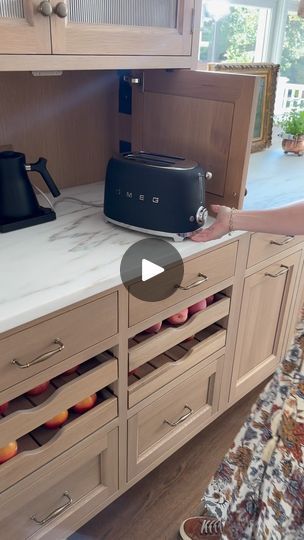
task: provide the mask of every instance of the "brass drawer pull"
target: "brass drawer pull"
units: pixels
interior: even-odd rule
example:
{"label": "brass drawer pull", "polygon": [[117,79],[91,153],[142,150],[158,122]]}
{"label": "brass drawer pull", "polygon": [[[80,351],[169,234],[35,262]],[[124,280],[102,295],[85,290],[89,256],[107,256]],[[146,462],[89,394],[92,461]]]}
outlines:
{"label": "brass drawer pull", "polygon": [[186,290],[187,290],[191,289],[200,285],[208,280],[208,277],[205,275],[201,273],[198,273],[198,277],[203,278],[194,282],[187,286],[176,285],[175,287],[179,289]]}
{"label": "brass drawer pull", "polygon": [[280,266],[282,269],[275,274],[271,273],[265,273],[265,276],[272,277],[272,278],[276,278],[287,273],[289,270],[289,268],[288,267],[284,265],[280,265]]}
{"label": "brass drawer pull", "polygon": [[280,241],[271,240],[270,243],[270,244],[274,245],[281,246],[285,245],[292,241],[294,238],[294,236],[286,236],[284,240]]}
{"label": "brass drawer pull", "polygon": [[185,421],[187,418],[193,414],[193,409],[187,405],[186,404],[184,408],[188,410],[188,412],[179,418],[177,421],[173,422],[170,421],[166,419],[165,418],[164,423],[168,424],[169,426],[174,427]]}
{"label": "brass drawer pull", "polygon": [[23,364],[16,359],[12,359],[11,363],[22,369],[31,367],[32,366],[36,364],[44,361],[48,359],[56,354],[60,352],[64,349],[64,345],[62,341],[58,338],[54,339],[54,344],[60,345],[57,348],[47,352],[39,356],[30,362]]}
{"label": "brass drawer pull", "polygon": [[34,515],[30,518],[36,523],[40,525],[43,525],[49,522],[60,515],[71,505],[73,501],[68,492],[64,492],[63,496],[67,498],[68,500],[65,504],[57,508],[44,518],[40,520],[38,520]]}

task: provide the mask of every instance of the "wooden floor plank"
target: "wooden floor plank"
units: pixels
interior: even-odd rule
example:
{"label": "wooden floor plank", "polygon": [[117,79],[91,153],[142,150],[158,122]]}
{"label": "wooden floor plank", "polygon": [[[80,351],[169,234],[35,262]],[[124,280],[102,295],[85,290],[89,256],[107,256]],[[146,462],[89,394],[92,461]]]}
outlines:
{"label": "wooden floor plank", "polygon": [[228,449],[265,383],[243,399],[152,472],[84,526],[76,533],[71,536],[69,540],[176,540],[180,522],[187,517],[196,513],[200,507],[200,500],[202,493],[225,453]]}

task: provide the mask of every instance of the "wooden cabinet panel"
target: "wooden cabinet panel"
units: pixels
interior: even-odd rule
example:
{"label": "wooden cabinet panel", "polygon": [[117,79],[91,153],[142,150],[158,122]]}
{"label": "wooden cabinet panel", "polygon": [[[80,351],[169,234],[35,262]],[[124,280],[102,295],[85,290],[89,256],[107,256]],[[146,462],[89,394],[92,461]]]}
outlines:
{"label": "wooden cabinet panel", "polygon": [[282,252],[286,249],[290,248],[304,241],[304,236],[281,236],[272,234],[268,234],[256,233],[251,236],[249,253],[248,258],[247,264],[247,268],[252,266]]}
{"label": "wooden cabinet panel", "polygon": [[118,378],[118,370],[117,359],[113,358],[104,362],[99,366],[78,377],[57,389],[52,396],[47,399],[44,403],[30,409],[23,410],[23,408],[6,416],[0,420],[0,447],[4,447],[9,441],[15,440],[31,431],[61,412],[68,409],[83,399],[112,383]]}
{"label": "wooden cabinet panel", "polygon": [[215,361],[211,362],[198,372],[191,376],[185,381],[179,384],[172,390],[143,409],[128,420],[128,478],[131,479],[151,464],[187,433],[212,416],[218,408],[219,388],[222,370],[223,357]]}
{"label": "wooden cabinet panel", "polygon": [[238,399],[247,393],[275,370],[280,359],[288,320],[290,307],[301,256],[300,251],[276,263],[266,267],[245,279],[243,293],[233,371],[231,393],[231,399]]}
{"label": "wooden cabinet panel", "polygon": [[199,331],[211,325],[229,314],[230,298],[221,297],[205,310],[197,313],[190,317],[186,323],[179,327],[169,327],[145,341],[141,342],[129,349],[129,371],[133,370],[144,363],[148,361],[189,337],[195,334]]}
{"label": "wooden cabinet panel", "polygon": [[230,244],[198,257],[184,263],[184,276],[181,285],[185,287],[199,279],[199,273],[204,274],[208,279],[198,286],[187,290],[178,289],[172,294],[174,282],[168,278],[168,297],[166,300],[154,302],[147,302],[139,300],[132,295],[132,285],[129,290],[129,326],[132,326],[139,322],[159,313],[161,318],[161,311],[182,301],[201,291],[203,291],[233,276],[234,275],[237,252],[237,241]]}
{"label": "wooden cabinet panel", "polygon": [[132,133],[132,150],[141,150],[190,158],[200,163],[205,170],[213,172],[213,179],[207,182],[207,201],[241,208],[245,190],[248,162],[250,153],[252,133],[257,93],[257,78],[247,76],[205,72],[180,70],[172,72],[144,72],[144,81],[141,88],[135,87],[133,92]]}
{"label": "wooden cabinet panel", "polygon": [[45,17],[37,11],[41,0],[13,0],[15,1],[3,2],[0,6],[0,54],[51,54],[50,17]]}
{"label": "wooden cabinet panel", "polygon": [[194,0],[185,1],[179,0],[132,0],[128,3],[117,0],[100,0],[90,3],[83,0],[71,0],[65,3],[67,7],[67,18],[60,18],[56,16],[51,18],[53,53],[58,54],[117,55],[161,55],[190,56],[192,48],[192,10],[194,6]]}
{"label": "wooden cabinet panel", "polygon": [[[12,540],[24,540],[30,538],[43,538],[49,534],[48,538],[66,538],[72,530],[65,523],[76,514],[80,507],[94,498],[98,498],[100,505],[118,489],[118,429],[110,431],[99,430],[53,461],[3,493],[0,497],[0,524],[3,537]],[[45,523],[37,523],[33,518],[37,520]]]}
{"label": "wooden cabinet panel", "polygon": [[73,355],[115,334],[118,330],[117,309],[117,293],[114,292],[95,301],[88,303],[42,322],[27,329],[0,340],[0,392],[20,382],[30,378],[49,367],[59,363]]}

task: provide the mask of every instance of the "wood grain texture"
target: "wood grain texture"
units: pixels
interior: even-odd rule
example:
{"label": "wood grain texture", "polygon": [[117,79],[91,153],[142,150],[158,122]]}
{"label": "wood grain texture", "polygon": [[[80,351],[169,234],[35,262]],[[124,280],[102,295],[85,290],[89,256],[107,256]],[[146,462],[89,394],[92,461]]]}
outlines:
{"label": "wood grain texture", "polygon": [[[230,399],[240,398],[269,375],[274,372],[283,353],[283,348],[286,330],[289,320],[289,314],[300,265],[301,253],[297,252],[282,259],[277,263],[265,267],[245,279],[239,322],[238,337],[235,351],[231,386]],[[288,269],[286,273],[277,277],[271,277],[266,274],[275,274],[282,270],[282,264]]]}
{"label": "wood grain texture", "polygon": [[[114,133],[113,126],[118,109],[117,96],[118,77],[115,72],[96,72],[72,72],[64,73],[60,76],[51,76],[35,77],[29,73],[0,73],[0,118],[0,145],[13,145],[14,149],[25,153],[28,163],[36,161],[40,155],[47,158],[49,170],[59,188],[103,180],[107,163],[114,150]],[[31,180],[45,191],[46,187],[40,176],[35,173],[30,175]]]}
{"label": "wood grain texture", "polygon": [[[55,365],[85,349],[117,333],[118,329],[117,300],[117,294],[115,292],[66,312],[57,317],[52,317],[23,331],[13,334],[5,339],[0,339],[0,372],[1,378],[0,391],[4,391],[10,387],[24,381],[25,385],[24,392],[32,387],[32,377],[50,367]],[[23,365],[35,361],[33,360],[49,351],[59,349],[59,345],[53,342],[58,337],[64,345],[63,349],[44,361],[38,363],[26,368],[19,368],[16,364],[12,364],[12,360],[16,359]]]}
{"label": "wood grain texture", "polygon": [[153,72],[145,71],[144,89],[133,89],[133,123],[132,142],[135,149],[185,156],[201,163],[204,169],[214,173],[213,180],[207,182],[208,201],[241,208],[244,196],[257,92],[256,78],[245,75],[206,73],[202,71],[180,71],[170,72]]}
{"label": "wood grain texture", "polygon": [[192,40],[191,26],[192,10],[195,0],[178,0],[179,7],[178,18],[178,28],[167,28],[143,26],[136,26],[105,24],[93,24],[75,23],[69,20],[52,17],[51,22],[52,43],[54,54],[67,54],[72,55],[76,54],[93,55],[146,55],[157,56],[168,55],[181,56],[186,55],[191,56]]}
{"label": "wood grain texture", "polygon": [[251,236],[249,253],[248,256],[247,268],[267,259],[292,247],[299,243],[303,242],[303,236],[297,236],[293,237],[289,236],[259,233],[256,233]]}
{"label": "wood grain texture", "polygon": [[180,522],[191,515],[196,515],[199,509],[200,498],[211,477],[246,417],[253,403],[265,384],[263,384],[228,411],[133,487],[69,538],[69,540],[108,540],[123,538],[125,540],[176,540]]}
{"label": "wood grain texture", "polygon": [[0,17],[0,54],[17,54],[21,55],[30,54],[51,54],[50,19],[41,15],[37,10],[41,0],[27,0],[23,1],[24,11],[24,18],[9,17],[9,18]]}
{"label": "wood grain texture", "polygon": [[[163,320],[166,316],[162,317],[163,310],[188,298],[188,305],[192,305],[191,297],[200,291],[202,294],[200,299],[208,296],[208,294],[204,295],[204,292],[214,285],[219,284],[234,275],[237,254],[238,242],[232,243],[196,257],[184,263],[184,274],[182,282],[182,286],[186,287],[195,282],[199,279],[199,272],[209,278],[201,284],[188,290],[176,289],[173,293],[176,275],[175,270],[169,268],[166,273],[167,278],[166,285],[168,294],[166,300],[151,302],[146,302],[138,299],[131,295],[129,297],[129,326],[135,325],[141,321],[159,313],[160,315],[158,320]],[[132,294],[132,285],[129,290]],[[137,284],[137,292],[140,286]],[[180,310],[177,308],[176,313]]]}

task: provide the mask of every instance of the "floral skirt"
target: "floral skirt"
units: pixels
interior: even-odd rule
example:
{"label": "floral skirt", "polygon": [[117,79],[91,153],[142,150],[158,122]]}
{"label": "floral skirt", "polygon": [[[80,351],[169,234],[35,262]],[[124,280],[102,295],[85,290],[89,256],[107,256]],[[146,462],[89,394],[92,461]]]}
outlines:
{"label": "floral skirt", "polygon": [[304,374],[302,364],[304,356],[304,319],[298,326],[293,345],[253,407],[249,416],[233,443],[203,496],[205,510],[222,521],[223,526],[222,540],[304,540]]}

